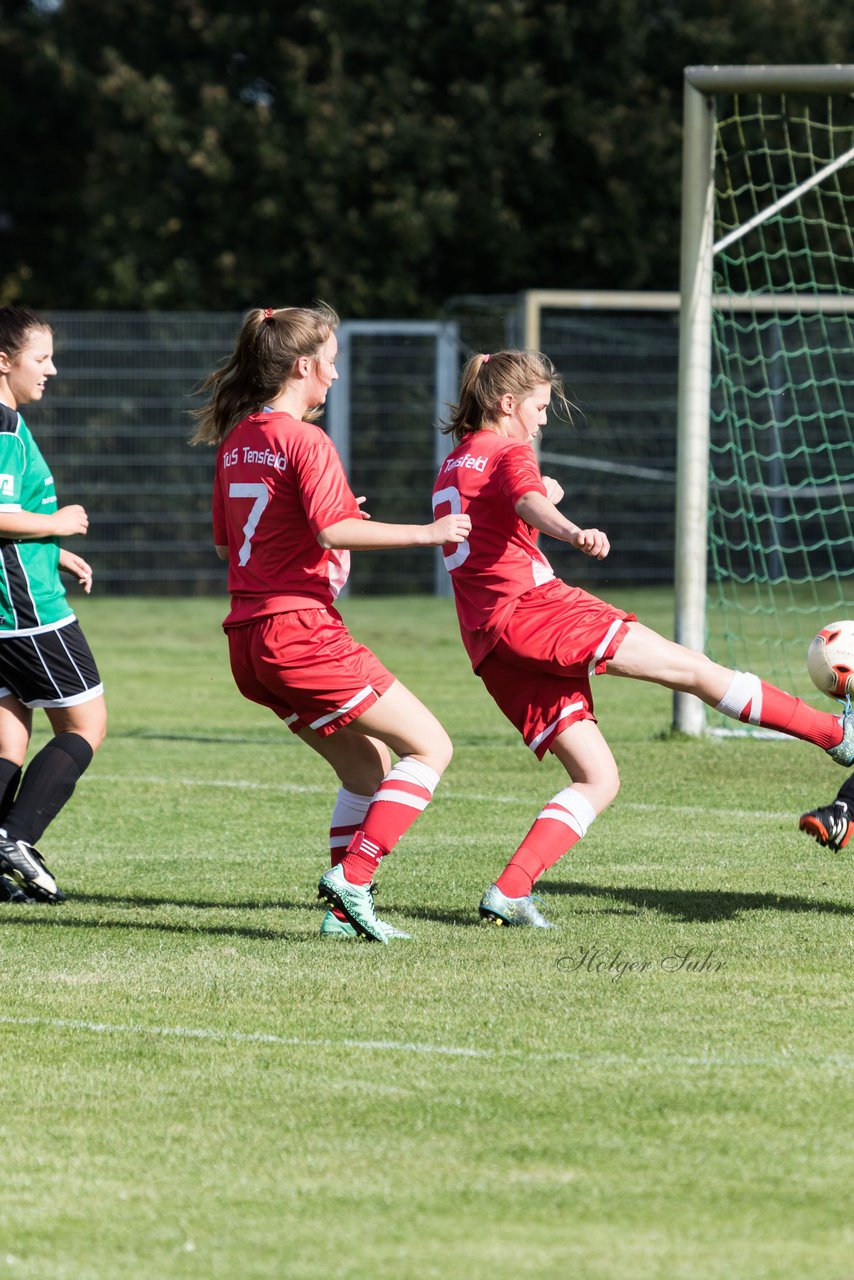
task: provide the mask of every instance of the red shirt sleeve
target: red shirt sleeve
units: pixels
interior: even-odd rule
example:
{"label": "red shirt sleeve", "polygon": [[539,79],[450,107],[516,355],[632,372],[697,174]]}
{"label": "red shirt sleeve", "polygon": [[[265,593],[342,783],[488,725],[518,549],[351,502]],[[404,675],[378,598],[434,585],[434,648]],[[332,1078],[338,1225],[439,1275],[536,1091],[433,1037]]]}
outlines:
{"label": "red shirt sleeve", "polygon": [[314,536],[324,529],[346,518],[360,518],[360,508],[348,483],[338,454],[329,438],[318,428],[291,445],[290,462],[298,479],[298,488],[306,518]]}
{"label": "red shirt sleeve", "polygon": [[546,496],[546,490],[534,450],[531,446],[520,442],[517,446],[503,450],[496,461],[495,474],[499,489],[513,507],[525,493],[534,491]]}

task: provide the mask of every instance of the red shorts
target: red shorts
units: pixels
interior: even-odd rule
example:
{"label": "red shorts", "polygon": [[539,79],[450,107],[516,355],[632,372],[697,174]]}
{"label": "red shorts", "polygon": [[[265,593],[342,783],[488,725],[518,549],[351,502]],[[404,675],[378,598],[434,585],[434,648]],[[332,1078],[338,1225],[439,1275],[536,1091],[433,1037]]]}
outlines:
{"label": "red shorts", "polygon": [[527,746],[541,760],[558,735],[574,722],[586,719],[595,720],[590,682],[592,675],[602,673],[626,636],[628,622],[635,620],[635,615],[616,608],[579,589],[555,579],[522,595],[501,637],[476,672],[501,710],[520,732]]}
{"label": "red shorts", "polygon": [[227,628],[231,669],[239,691],[248,699],[271,709],[296,733],[307,726],[323,737],[334,733],[367,710],[396,680],[370,650],[353,639],[337,611],[329,606],[269,615],[248,624]]}

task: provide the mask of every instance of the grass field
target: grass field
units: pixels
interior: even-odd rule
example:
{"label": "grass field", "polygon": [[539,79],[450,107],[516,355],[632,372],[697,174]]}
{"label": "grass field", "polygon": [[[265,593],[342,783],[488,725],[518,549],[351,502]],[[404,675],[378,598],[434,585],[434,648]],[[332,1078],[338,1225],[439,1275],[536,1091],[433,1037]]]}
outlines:
{"label": "grass field", "polygon": [[[664,690],[616,680],[599,681],[596,707],[624,774],[619,800],[542,885],[554,933],[492,929],[477,922],[477,901],[564,775],[553,760],[537,766],[469,672],[447,600],[352,600],[343,608],[353,628],[442,718],[457,750],[434,803],[382,869],[380,911],[415,936],[386,946],[319,939],[315,884],[326,863],[326,832],[335,785],[322,762],[231,687],[220,624],[224,601],[84,601],[79,612],[107,682],[112,734],[42,846],[69,899],[63,906],[0,907],[3,972],[0,1275],[18,1280],[318,1280],[323,1277],[462,1280],[532,1277],[617,1280],[846,1280],[854,1274],[851,1207],[852,927],[851,856],[823,853],[796,831],[799,812],[832,797],[843,773],[814,748],[786,741],[684,741],[668,736],[670,697]],[[663,593],[614,599],[666,631],[672,607]]]}

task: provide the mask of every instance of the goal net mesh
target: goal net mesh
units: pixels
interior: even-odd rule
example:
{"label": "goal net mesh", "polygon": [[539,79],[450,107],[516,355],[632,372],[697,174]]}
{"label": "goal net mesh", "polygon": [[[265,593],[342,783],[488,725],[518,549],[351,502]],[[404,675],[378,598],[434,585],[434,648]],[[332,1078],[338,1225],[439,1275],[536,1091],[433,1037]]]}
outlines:
{"label": "goal net mesh", "polygon": [[707,611],[708,653],[723,664],[757,672],[792,692],[820,700],[806,673],[805,654],[810,637],[825,623],[854,614],[854,237],[854,104],[851,96],[748,94],[718,102],[715,154],[715,244],[713,288],[709,594]]}

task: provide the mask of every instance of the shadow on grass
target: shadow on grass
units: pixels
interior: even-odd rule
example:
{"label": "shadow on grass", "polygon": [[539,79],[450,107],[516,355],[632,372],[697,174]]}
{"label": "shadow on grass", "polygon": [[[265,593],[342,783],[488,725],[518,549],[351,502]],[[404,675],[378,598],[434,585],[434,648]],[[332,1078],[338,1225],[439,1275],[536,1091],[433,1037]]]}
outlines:
{"label": "shadow on grass", "polygon": [[29,907],[21,907],[2,919],[4,931],[17,926],[50,926],[80,929],[106,929],[146,931],[167,934],[204,935],[236,938],[240,937],[268,941],[294,943],[314,940],[314,934],[280,932],[235,926],[185,925],[160,921],[146,921],[127,919],[94,920],[71,916],[61,909],[56,915],[33,915]]}
{"label": "shadow on grass", "polygon": [[544,884],[543,888],[550,894],[572,897],[591,897],[626,903],[637,912],[643,909],[658,911],[682,922],[732,920],[742,912],[763,910],[796,913],[822,913],[838,915],[854,915],[854,908],[840,903],[767,893],[746,893],[706,889],[700,890],[658,889],[629,886],[604,886],[573,882]]}
{"label": "shadow on grass", "polygon": [[[64,904],[3,904],[0,908],[0,920],[4,929],[18,925],[43,927],[52,925],[64,928],[134,930],[175,934],[237,937],[287,943],[313,941],[316,934],[230,924],[208,924],[199,922],[133,918],[129,913],[136,909],[171,908],[225,912],[255,910],[303,910],[309,902],[292,903],[279,900],[268,902],[205,902],[182,900],[170,897],[152,898],[72,893]],[[125,907],[129,914],[97,919],[73,915],[74,906]]]}
{"label": "shadow on grass", "polygon": [[68,896],[68,902],[91,905],[112,905],[132,908],[139,907],[174,907],[200,910],[243,911],[300,909],[310,905],[315,905],[315,900],[307,898],[298,902],[287,901],[277,898],[269,900],[235,901],[231,900],[207,901],[180,898],[172,895],[157,896],[117,895],[89,893],[71,891]]}
{"label": "shadow on grass", "polygon": [[110,742],[118,740],[149,742],[185,742],[209,744],[264,746],[273,744],[280,745],[292,745],[292,736],[284,737],[281,733],[277,736],[269,732],[247,735],[229,733],[213,734],[180,732],[127,730],[110,732]]}

